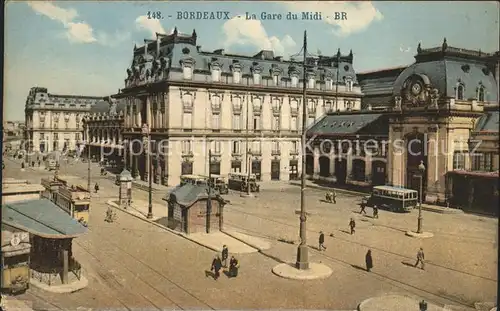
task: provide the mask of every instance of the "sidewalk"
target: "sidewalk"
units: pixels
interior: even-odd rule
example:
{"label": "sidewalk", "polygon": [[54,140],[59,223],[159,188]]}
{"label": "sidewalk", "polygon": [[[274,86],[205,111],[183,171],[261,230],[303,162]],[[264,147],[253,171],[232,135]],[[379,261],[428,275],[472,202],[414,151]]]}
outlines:
{"label": "sidewalk", "polygon": [[117,199],[107,201],[108,205],[121,211],[129,214],[163,229],[171,233],[175,234],[218,253],[222,250],[222,245],[227,245],[231,253],[238,254],[252,253],[268,249],[272,246],[270,243],[262,239],[244,234],[233,230],[228,230],[218,231],[209,234],[205,233],[197,233],[187,234],[173,230],[167,227],[168,212],[166,204],[164,205],[153,203],[153,218],[147,220],[148,206],[148,202],[141,200],[134,200],[131,206],[126,209],[120,207],[116,204]]}
{"label": "sidewalk", "polygon": [[2,294],[0,306],[0,309],[6,311],[33,311],[33,304],[31,301],[25,300],[20,300],[15,298],[11,296],[4,295]]}
{"label": "sidewalk", "polygon": [[[153,193],[158,193],[165,194],[167,193],[175,187],[169,187],[162,185],[152,183],[151,187]],[[137,189],[145,191],[149,191],[149,182],[143,181],[138,179],[132,181],[132,186]],[[116,175],[112,174],[108,172],[105,176],[108,180],[109,179],[113,181],[116,181]]]}
{"label": "sidewalk", "polygon": [[[306,186],[310,188],[328,191],[334,188],[336,192],[340,193],[344,193],[350,195],[363,197],[369,195],[369,193],[355,191],[343,189],[332,187],[318,185],[310,180],[306,180]],[[422,206],[422,210],[432,212],[444,214],[461,214],[465,213],[461,209],[449,208],[433,205],[423,203]],[[301,181],[290,181],[289,184],[297,186],[301,186]]]}
{"label": "sidewalk", "polygon": [[[407,296],[397,295],[385,295],[387,296],[375,297],[367,299],[360,303],[358,307],[358,311],[384,311],[407,310],[409,311],[414,310],[420,310],[419,303],[423,300],[419,300]],[[440,307],[431,303],[427,302],[427,311],[432,311],[471,310],[467,308],[457,308],[454,306],[448,306]]]}

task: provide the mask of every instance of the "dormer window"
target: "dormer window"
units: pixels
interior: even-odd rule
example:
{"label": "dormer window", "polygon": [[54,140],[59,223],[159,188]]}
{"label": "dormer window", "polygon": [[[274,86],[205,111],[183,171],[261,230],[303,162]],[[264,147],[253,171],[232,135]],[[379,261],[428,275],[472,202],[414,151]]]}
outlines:
{"label": "dormer window", "polygon": [[273,75],[273,78],[274,86],[279,86],[279,82],[280,80],[279,75]]}
{"label": "dormer window", "polygon": [[183,78],[186,80],[191,80],[192,78],[192,68],[189,66],[184,66],[183,69]]}
{"label": "dormer window", "polygon": [[238,70],[234,70],[233,73],[233,83],[239,84],[240,82],[241,84],[241,72]]}
{"label": "dormer window", "polygon": [[478,89],[477,94],[478,92],[477,97],[477,98],[479,102],[484,102],[485,100],[485,88],[482,86],[481,85]]}
{"label": "dormer window", "polygon": [[308,88],[312,88],[311,89],[315,88],[315,79],[314,77],[310,77],[308,81]]}
{"label": "dormer window", "polygon": [[212,71],[212,82],[220,82],[220,78],[221,78],[220,72],[221,72],[219,68],[213,68]]}
{"label": "dormer window", "polygon": [[294,87],[298,87],[298,84],[299,80],[297,76],[292,76],[291,79],[291,86]]}
{"label": "dormer window", "polygon": [[346,81],[346,91],[348,92],[352,92],[353,88],[353,82],[349,77]]}
{"label": "dormer window", "polygon": [[327,78],[325,81],[325,89],[328,90],[332,90],[333,88],[333,80],[331,78]]}
{"label": "dormer window", "polygon": [[463,100],[464,98],[464,85],[462,84],[458,84],[456,90],[456,99],[459,100]]}
{"label": "dormer window", "polygon": [[255,85],[260,85],[260,79],[261,77],[259,73],[254,73],[253,76],[253,81]]}

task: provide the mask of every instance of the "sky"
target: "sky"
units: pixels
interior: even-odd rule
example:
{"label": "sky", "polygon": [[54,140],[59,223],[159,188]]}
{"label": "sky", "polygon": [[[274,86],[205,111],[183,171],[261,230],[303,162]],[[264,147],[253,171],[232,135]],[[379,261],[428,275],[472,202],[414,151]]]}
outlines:
{"label": "sky", "polygon": [[[24,105],[30,88],[36,86],[48,88],[48,93],[96,96],[104,96],[117,93],[123,87],[127,69],[131,63],[134,44],[142,45],[145,39],[155,39],[154,32],[169,33],[177,26],[179,32],[190,34],[195,28],[202,50],[210,51],[223,48],[228,53],[237,53],[251,56],[263,49],[269,49],[286,58],[301,51],[304,29],[308,35],[308,49],[312,54],[334,55],[339,48],[344,55],[352,49],[354,56],[353,68],[358,72],[412,64],[419,41],[423,48],[440,46],[445,36],[449,46],[492,52],[499,50],[499,3],[478,1],[464,2],[453,1],[415,2],[346,2],[338,1],[276,2],[248,1],[244,2],[146,1],[129,2],[59,1],[10,1],[5,6],[4,67],[4,120],[24,120]],[[229,19],[209,20],[190,20],[178,19],[178,12],[228,12]],[[322,20],[301,20],[301,12],[321,12]],[[261,14],[281,14],[282,20],[262,19]],[[335,12],[347,12],[347,20],[334,20]],[[287,13],[298,13],[298,20],[286,20]],[[248,21],[245,17],[247,13],[256,15],[257,19]]]}

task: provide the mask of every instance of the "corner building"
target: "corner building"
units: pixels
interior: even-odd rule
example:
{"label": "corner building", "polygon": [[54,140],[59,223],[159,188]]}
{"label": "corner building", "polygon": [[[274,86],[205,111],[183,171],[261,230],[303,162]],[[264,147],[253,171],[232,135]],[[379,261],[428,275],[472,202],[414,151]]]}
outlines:
{"label": "corner building", "polygon": [[[302,62],[285,61],[282,57],[275,57],[273,52],[264,50],[252,56],[226,54],[223,49],[205,53],[198,44],[195,30],[191,35],[181,34],[175,29],[172,35],[157,34],[156,40],[146,40],[143,47],[134,47],[132,65],[128,68],[124,88],[111,97],[125,101],[123,138],[124,142],[124,164],[132,173],[134,177],[147,181],[151,174],[155,183],[172,186],[179,184],[181,174],[219,174],[224,176],[232,172],[252,172],[262,181],[295,179],[301,170],[299,159],[301,155],[300,138],[302,127]],[[336,55],[329,57],[321,56],[308,58],[307,85],[307,124],[311,125],[328,112],[360,109],[362,95],[353,66],[353,54],[341,55],[339,51]],[[148,157],[143,146],[148,136],[150,132],[152,157]],[[210,149],[212,153],[212,160],[208,158]],[[144,124],[148,130],[144,133]]]}

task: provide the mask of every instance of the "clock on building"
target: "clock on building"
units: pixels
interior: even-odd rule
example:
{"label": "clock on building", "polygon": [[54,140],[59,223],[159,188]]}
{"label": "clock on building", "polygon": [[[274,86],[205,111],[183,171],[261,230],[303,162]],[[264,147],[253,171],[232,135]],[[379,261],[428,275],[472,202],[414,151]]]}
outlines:
{"label": "clock on building", "polygon": [[418,96],[421,92],[422,91],[422,87],[420,83],[416,82],[414,82],[411,87],[411,91],[414,96]]}

